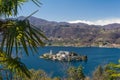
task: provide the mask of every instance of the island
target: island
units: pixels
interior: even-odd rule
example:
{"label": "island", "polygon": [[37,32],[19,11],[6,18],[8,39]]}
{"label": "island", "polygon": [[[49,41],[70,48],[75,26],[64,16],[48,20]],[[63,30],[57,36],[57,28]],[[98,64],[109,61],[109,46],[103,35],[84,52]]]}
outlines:
{"label": "island", "polygon": [[50,53],[46,53],[40,56],[40,58],[47,59],[55,61],[69,61],[67,62],[74,61],[86,61],[87,60],[87,56],[85,55],[80,55],[74,52],[64,51],[60,51],[55,54],[52,53],[52,51],[48,52]]}

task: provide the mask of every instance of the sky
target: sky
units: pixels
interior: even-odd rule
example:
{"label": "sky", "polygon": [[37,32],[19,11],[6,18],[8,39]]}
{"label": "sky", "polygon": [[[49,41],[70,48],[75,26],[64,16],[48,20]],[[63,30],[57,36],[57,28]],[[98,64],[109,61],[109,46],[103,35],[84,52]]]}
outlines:
{"label": "sky", "polygon": [[41,7],[36,6],[35,4],[31,2],[31,1],[24,4],[23,3],[22,9],[19,10],[19,15],[17,16],[25,16],[29,15],[33,12],[37,10],[40,10],[35,14],[33,16],[44,19],[51,21],[64,22],[64,21],[72,23],[83,22],[83,23],[94,24],[98,25],[100,24],[102,25],[117,22],[115,23],[120,23],[120,0],[38,0],[42,3]]}

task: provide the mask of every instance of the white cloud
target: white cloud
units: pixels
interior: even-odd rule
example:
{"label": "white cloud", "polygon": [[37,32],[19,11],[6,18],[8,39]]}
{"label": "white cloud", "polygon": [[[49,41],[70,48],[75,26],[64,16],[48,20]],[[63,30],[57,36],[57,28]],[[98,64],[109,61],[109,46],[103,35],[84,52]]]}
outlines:
{"label": "white cloud", "polygon": [[92,21],[82,20],[70,21],[67,22],[71,23],[85,23],[91,25],[105,25],[115,23],[120,23],[120,19],[105,19],[104,20],[100,20]]}

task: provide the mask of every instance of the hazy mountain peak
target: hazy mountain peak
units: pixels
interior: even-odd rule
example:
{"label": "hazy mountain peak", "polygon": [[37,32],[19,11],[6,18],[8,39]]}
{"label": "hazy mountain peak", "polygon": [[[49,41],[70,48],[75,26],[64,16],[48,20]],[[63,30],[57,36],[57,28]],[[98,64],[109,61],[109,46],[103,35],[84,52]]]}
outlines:
{"label": "hazy mountain peak", "polygon": [[102,25],[102,26],[110,24],[119,23],[120,23],[120,19],[104,19],[102,20],[91,21],[87,20],[80,20],[70,21],[67,22],[71,23],[84,23],[90,25]]}
{"label": "hazy mountain peak", "polygon": [[[110,19],[100,20],[94,21],[80,20],[73,21],[63,22],[49,21],[44,19],[33,17],[35,16],[31,16],[29,19],[31,23],[37,26],[40,26],[38,25],[42,26],[41,25],[45,26],[43,25],[48,26],[53,26],[62,25],[71,26],[69,25],[76,26],[74,25],[79,26],[90,26],[88,25],[93,26],[98,26],[96,27],[101,26],[107,27],[106,26],[111,28],[115,28],[120,27],[120,19]],[[17,18],[19,19],[25,19],[25,17],[24,16],[20,16],[20,17]]]}

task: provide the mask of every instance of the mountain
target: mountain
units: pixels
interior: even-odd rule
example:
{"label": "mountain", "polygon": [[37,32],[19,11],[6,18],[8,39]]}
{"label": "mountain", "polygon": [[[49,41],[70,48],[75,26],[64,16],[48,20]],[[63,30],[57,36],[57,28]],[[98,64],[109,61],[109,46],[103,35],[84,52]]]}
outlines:
{"label": "mountain", "polygon": [[[117,23],[105,25],[104,26],[96,25],[90,25],[82,23],[73,23],[61,22],[49,21],[42,19],[34,17],[30,17],[29,20],[31,23],[32,24],[36,26],[42,30],[43,30],[45,34],[48,38],[49,40],[49,44],[52,45],[60,45],[77,46],[112,46],[110,47],[119,46],[120,44],[120,24]],[[22,16],[17,19],[22,19],[26,18]]]}
{"label": "mountain", "polygon": [[120,24],[116,23],[112,23],[114,24],[110,24],[103,26],[107,29],[111,29],[120,28]]}

